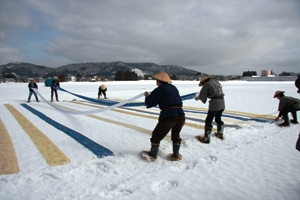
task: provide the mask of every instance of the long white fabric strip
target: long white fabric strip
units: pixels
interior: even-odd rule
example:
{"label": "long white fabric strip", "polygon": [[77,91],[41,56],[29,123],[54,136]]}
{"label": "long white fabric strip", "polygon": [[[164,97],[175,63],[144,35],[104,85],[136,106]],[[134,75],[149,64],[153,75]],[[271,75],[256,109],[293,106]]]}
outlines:
{"label": "long white fabric strip", "polygon": [[72,111],[64,109],[61,108],[57,106],[53,103],[51,103],[42,96],[37,89],[33,88],[34,92],[36,92],[39,97],[45,102],[49,105],[58,110],[61,112],[69,114],[78,115],[83,115],[97,113],[102,112],[116,108],[133,101],[142,97],[143,95],[144,97],[144,93],[142,93],[138,95],[131,98],[108,107],[98,109],[87,111]]}

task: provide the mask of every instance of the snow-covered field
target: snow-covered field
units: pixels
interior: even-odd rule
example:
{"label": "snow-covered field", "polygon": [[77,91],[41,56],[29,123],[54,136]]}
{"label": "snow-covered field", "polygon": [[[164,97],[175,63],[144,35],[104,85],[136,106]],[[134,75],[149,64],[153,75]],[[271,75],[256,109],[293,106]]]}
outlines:
{"label": "snow-covered field", "polygon": [[[273,120],[277,114],[278,100],[273,98],[275,90],[284,90],[286,95],[300,98],[293,82],[255,82],[231,81],[222,83],[225,94],[226,110],[223,117],[226,126],[224,131],[225,141],[212,137],[210,144],[203,144],[193,139],[195,135],[203,134],[205,114],[208,105],[192,99],[184,101],[187,119],[181,135],[184,140],[180,152],[183,156],[183,161],[171,162],[166,159],[166,155],[172,152],[172,145],[167,138],[162,141],[157,161],[152,163],[142,160],[139,156],[139,152],[150,148],[150,135],[157,122],[159,110],[155,108],[133,107],[132,110],[119,108],[97,113],[82,115],[71,115],[54,108],[44,101],[36,103],[33,95],[30,103],[26,103],[28,94],[27,83],[0,83],[0,117],[12,141],[16,154],[19,169],[18,173],[0,175],[0,200],[81,199],[87,200],[102,199],[171,199],[258,200],[300,200],[300,153],[294,148],[300,129],[300,124],[285,128],[277,127]],[[61,152],[69,159],[68,163],[51,166],[31,138],[25,126],[20,125],[27,120],[18,121],[11,112],[11,106],[30,121],[39,131],[40,135],[46,135]],[[156,86],[155,81],[140,81],[136,82],[105,82],[108,88],[107,95],[109,99],[125,100],[147,91],[152,91]],[[98,109],[100,105],[91,103],[65,92],[59,91],[60,102],[52,103],[62,109],[71,109],[79,111],[90,111]],[[98,157],[90,150],[68,135],[69,130],[79,133],[113,152],[113,156]],[[88,97],[96,98],[100,83],[84,83],[62,82],[61,87],[68,91]],[[199,92],[198,81],[173,81],[182,95]],[[42,83],[38,83],[40,94],[50,101],[50,89]],[[21,104],[26,105],[44,114],[48,121],[36,115]],[[57,124],[66,128],[60,130]],[[142,96],[138,101],[144,101]],[[1,164],[6,161],[0,160]]]}

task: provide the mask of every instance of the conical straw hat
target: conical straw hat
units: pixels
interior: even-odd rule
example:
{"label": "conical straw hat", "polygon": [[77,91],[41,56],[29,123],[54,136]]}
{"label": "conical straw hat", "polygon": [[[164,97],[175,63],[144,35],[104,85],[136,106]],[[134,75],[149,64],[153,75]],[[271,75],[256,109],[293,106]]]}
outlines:
{"label": "conical straw hat", "polygon": [[106,85],[103,84],[100,86],[102,90],[105,90],[107,88]]}
{"label": "conical straw hat", "polygon": [[203,86],[205,81],[208,79],[211,79],[213,77],[209,76],[203,76],[200,81],[199,86]]}
{"label": "conical straw hat", "polygon": [[166,72],[159,72],[161,73],[154,74],[152,77],[155,79],[160,81],[170,83],[168,84],[172,83],[172,82],[169,76]]}
{"label": "conical straw hat", "polygon": [[276,96],[282,93],[284,93],[284,91],[276,91],[273,97],[274,98],[278,97]]}

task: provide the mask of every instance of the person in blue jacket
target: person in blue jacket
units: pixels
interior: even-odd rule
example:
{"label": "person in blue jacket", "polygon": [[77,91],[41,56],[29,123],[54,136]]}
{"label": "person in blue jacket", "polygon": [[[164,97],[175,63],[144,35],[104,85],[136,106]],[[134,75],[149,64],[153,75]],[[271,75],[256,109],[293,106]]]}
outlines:
{"label": "person in blue jacket", "polygon": [[58,96],[58,95],[56,87],[60,87],[60,82],[59,84],[58,77],[56,76],[54,76],[52,81],[51,90],[51,102],[53,102],[53,96],[55,92],[56,101],[58,101],[59,103]]}
{"label": "person in blue jacket", "polygon": [[38,89],[38,86],[33,78],[31,78],[29,84],[28,83],[29,92],[28,101],[26,102],[30,102],[30,101],[32,94],[34,94],[36,101],[39,102],[38,96],[37,95],[33,90],[32,88]]}
{"label": "person in blue jacket", "polygon": [[156,84],[158,87],[153,90],[150,94],[146,91],[144,94],[146,107],[149,108],[154,107],[158,105],[161,111],[159,117],[158,122],[152,133],[151,140],[151,147],[150,151],[142,151],[141,154],[142,157],[150,161],[154,161],[156,160],[160,144],[160,142],[168,133],[171,129],[171,136],[173,147],[173,153],[168,154],[167,158],[172,161],[177,161],[182,159],[182,155],[179,152],[181,141],[180,133],[183,126],[185,122],[185,114],[182,108],[183,103],[178,90],[175,86],[171,84],[172,82],[169,76],[166,72],[161,72],[151,76],[156,80]]}

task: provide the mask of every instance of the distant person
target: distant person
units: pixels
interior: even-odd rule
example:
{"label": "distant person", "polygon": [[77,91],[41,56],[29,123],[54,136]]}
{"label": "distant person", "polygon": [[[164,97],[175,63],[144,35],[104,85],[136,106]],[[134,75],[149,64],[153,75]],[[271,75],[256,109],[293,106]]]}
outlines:
{"label": "distant person", "polygon": [[146,91],[144,94],[145,98],[145,103],[148,108],[154,107],[158,105],[161,111],[159,117],[158,122],[155,128],[152,133],[151,140],[151,147],[150,151],[143,151],[140,153],[143,158],[149,161],[155,161],[158,153],[161,140],[171,131],[171,136],[173,148],[173,153],[168,154],[167,158],[172,161],[178,161],[182,159],[182,156],[179,152],[181,141],[180,133],[183,126],[185,122],[185,114],[182,108],[183,103],[178,90],[175,86],[171,84],[172,82],[168,74],[164,72],[160,72],[152,76],[156,81],[156,85],[159,86],[153,90],[150,94]]}
{"label": "distant person", "polygon": [[299,77],[295,80],[295,86],[298,88],[297,93],[299,93],[300,95],[300,74],[296,75]]}
{"label": "distant person", "polygon": [[199,136],[201,135],[194,137],[198,140],[203,143],[210,143],[210,139],[211,133],[213,127],[212,122],[214,118],[217,125],[217,131],[215,134],[216,137],[223,140],[224,138],[223,134],[224,128],[224,123],[222,120],[222,114],[225,108],[224,94],[222,89],[222,85],[216,80],[212,77],[208,76],[203,76],[199,84],[200,87],[203,86],[198,96],[194,97],[196,101],[200,100],[205,104],[207,101],[207,99],[211,99],[209,101],[209,106],[207,116],[205,120],[205,125],[204,136]]}
{"label": "distant person", "polygon": [[52,81],[51,88],[51,102],[53,102],[53,96],[55,92],[56,101],[59,102],[58,95],[56,87],[60,87],[60,82],[59,84],[58,77],[56,76],[54,76]]}
{"label": "distant person", "polygon": [[28,83],[29,92],[28,101],[26,102],[30,102],[30,101],[32,94],[34,94],[36,101],[39,102],[38,97],[36,93],[37,92],[34,92],[32,88],[38,89],[38,86],[33,78],[31,78],[29,84]]}
{"label": "distant person", "polygon": [[99,86],[98,93],[98,98],[99,100],[103,93],[104,98],[107,99],[106,95],[107,87],[106,85],[102,84],[103,85]]}
{"label": "distant person", "polygon": [[[299,111],[300,109],[300,100],[296,98],[287,96],[284,95],[284,91],[276,91],[273,97],[273,98],[277,98],[279,101],[279,105],[278,109],[279,113],[275,120],[276,122],[281,116],[283,119],[285,121],[277,126],[285,127],[290,125],[290,122],[294,124],[298,124],[299,123],[297,119],[297,111]],[[289,121],[288,113],[291,112],[293,119]]]}

